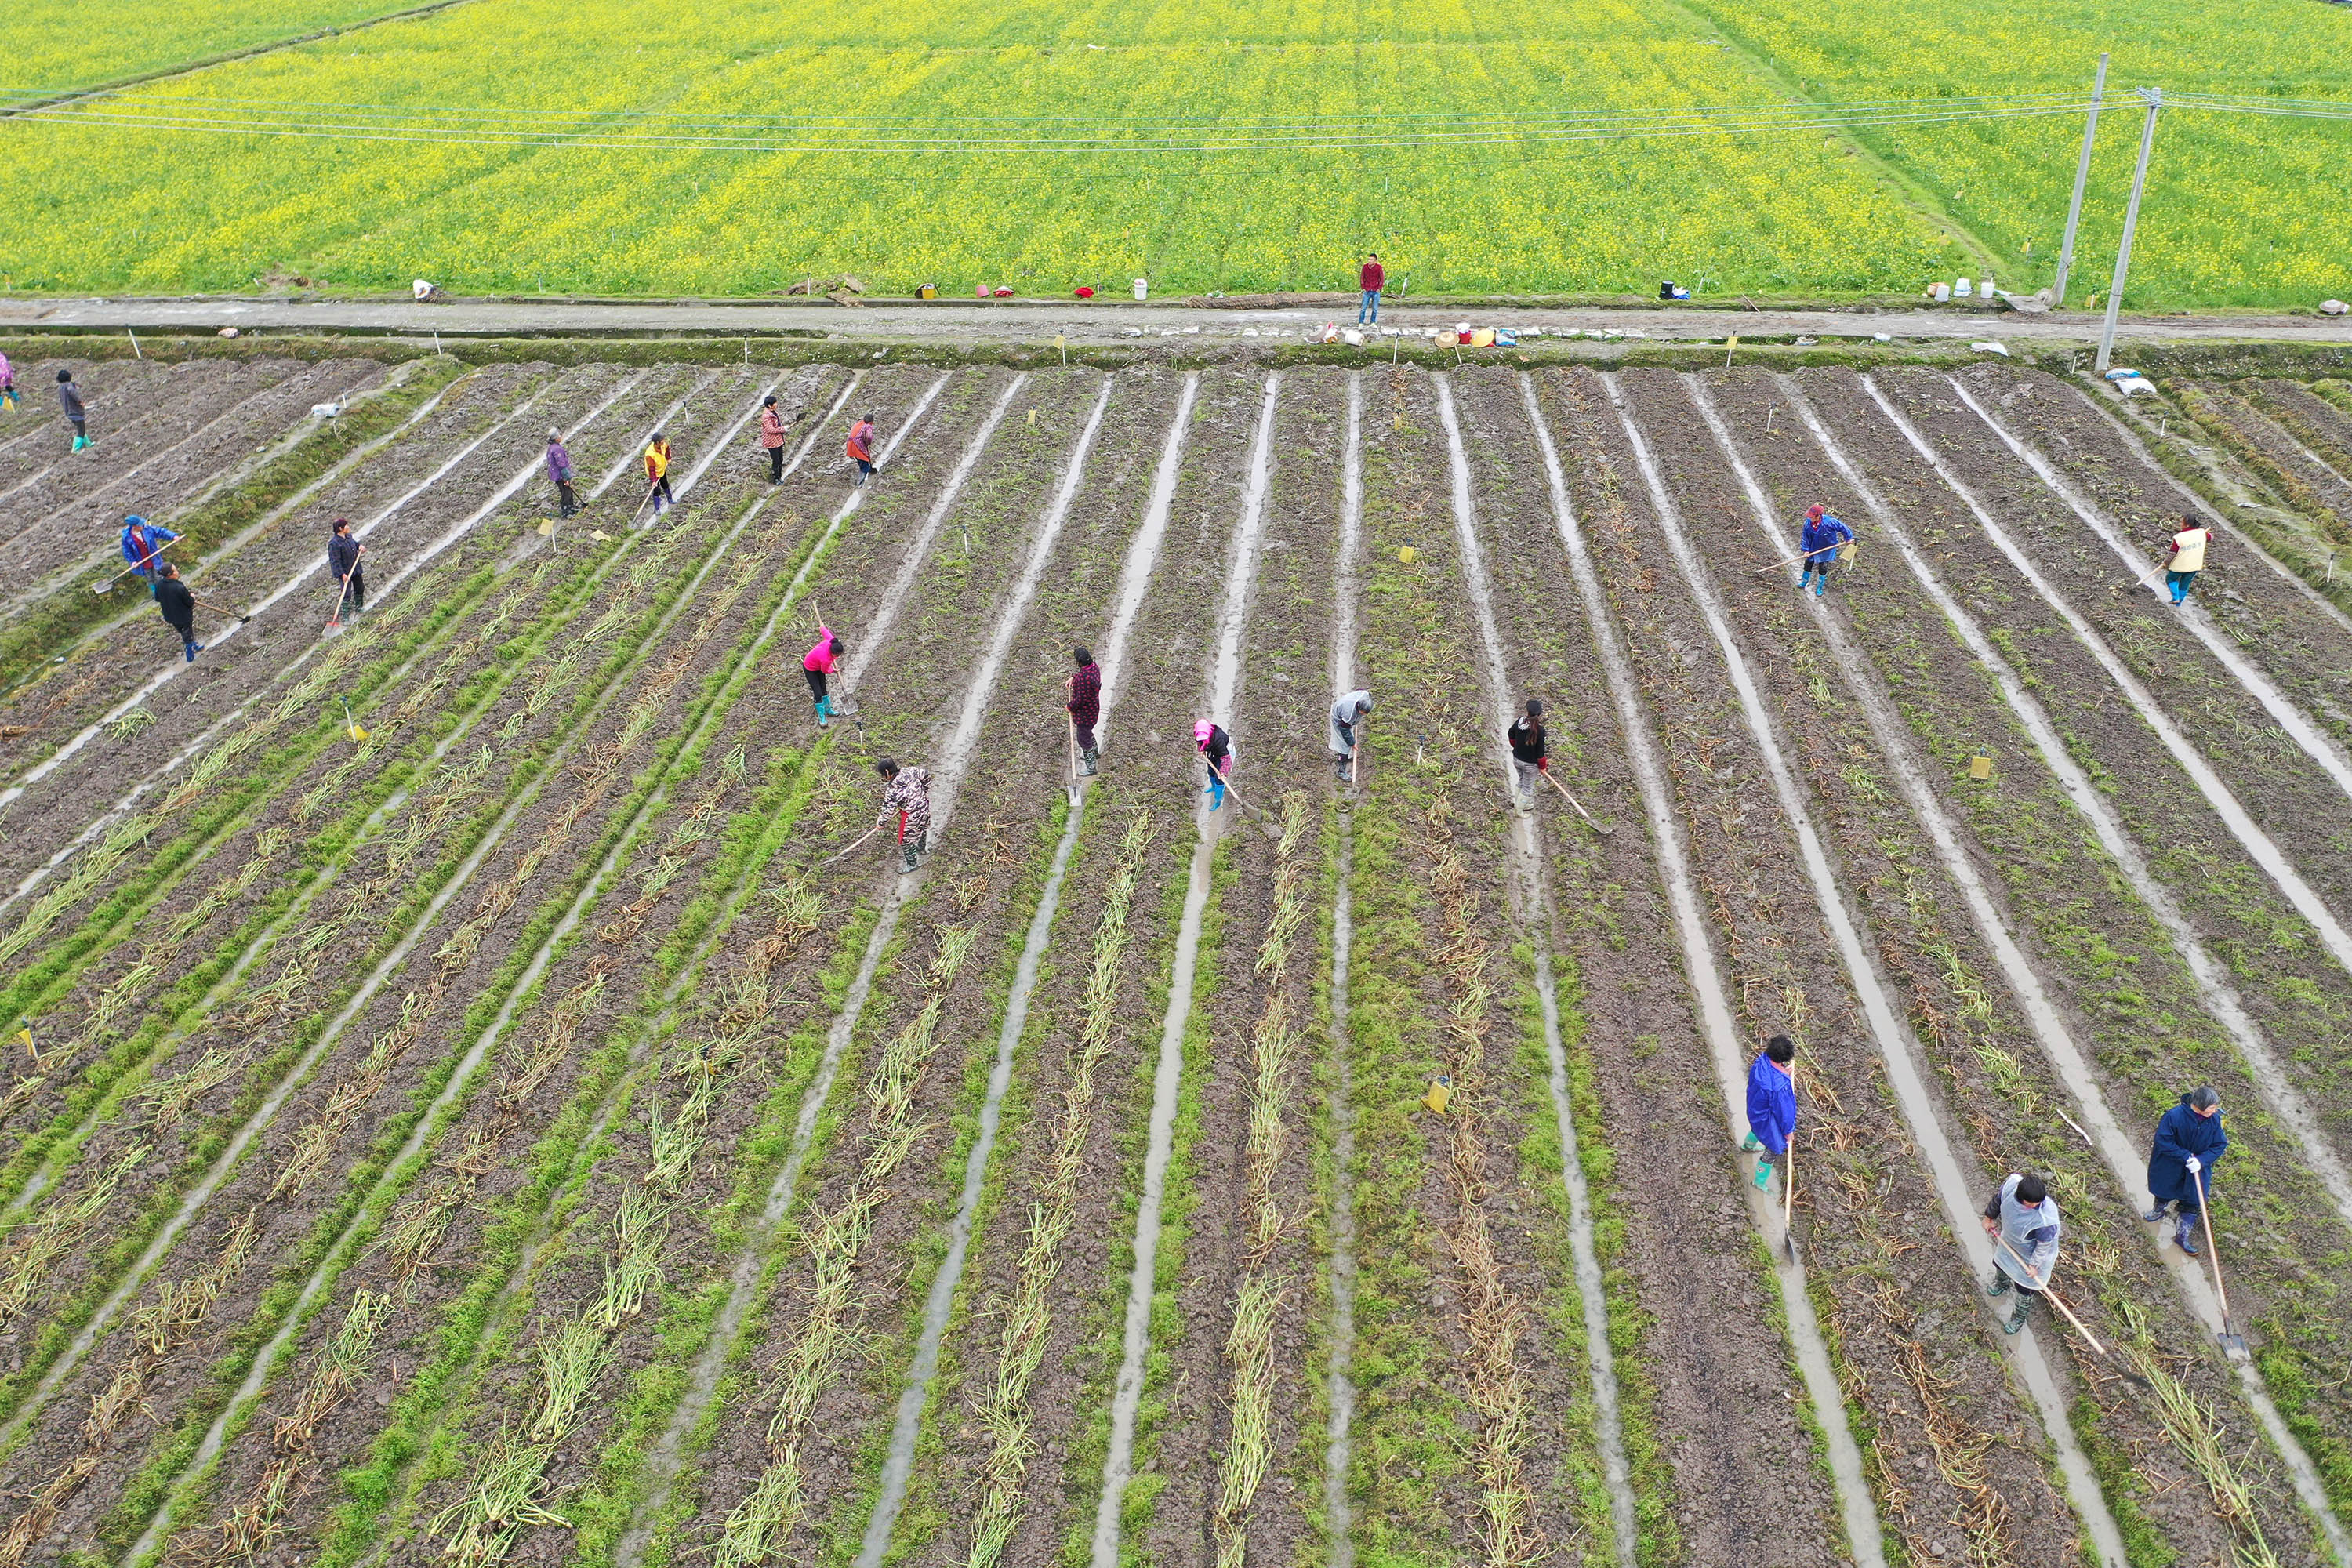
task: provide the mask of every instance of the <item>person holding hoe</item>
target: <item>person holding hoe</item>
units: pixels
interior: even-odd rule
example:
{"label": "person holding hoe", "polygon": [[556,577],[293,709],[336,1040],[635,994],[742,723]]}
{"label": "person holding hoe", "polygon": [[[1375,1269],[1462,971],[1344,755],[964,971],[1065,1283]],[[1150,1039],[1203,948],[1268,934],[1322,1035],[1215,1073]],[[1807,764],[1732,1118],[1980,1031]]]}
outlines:
{"label": "person holding hoe", "polygon": [[2206,552],[2211,539],[2211,531],[2186,513],[2179,518],[2180,528],[2172,534],[2167,549],[2166,581],[2173,605],[2185,605],[2193,588],[2194,582],[2204,567]]}
{"label": "person holding hoe", "polygon": [[180,538],[174,531],[149,522],[136,514],[126,515],[121,535],[121,549],[131,573],[139,576],[153,592],[159,587],[161,574],[160,552]]}
{"label": "person holding hoe", "polygon": [[1856,537],[1846,524],[1828,512],[1825,506],[1818,502],[1808,509],[1801,539],[1803,565],[1798,583],[1801,592],[1811,579],[1816,597],[1823,596],[1831,570],[1842,547]]}
{"label": "person holding hoe", "polygon": [[1793,1083],[1794,1044],[1789,1037],[1778,1034],[1769,1040],[1763,1052],[1752,1062],[1747,1084],[1747,1111],[1749,1130],[1742,1142],[1742,1149],[1759,1154],[1753,1185],[1761,1191],[1769,1186],[1772,1167],[1785,1153],[1797,1123],[1797,1105]]}
{"label": "person holding hoe", "polygon": [[348,519],[338,517],[333,522],[328,548],[328,560],[331,574],[339,584],[338,607],[334,618],[338,620],[345,610],[355,617],[363,610],[365,588],[362,558],[367,548],[352,535]]}
{"label": "person holding hoe", "polygon": [[1328,743],[1337,780],[1342,784],[1352,783],[1356,755],[1361,741],[1360,727],[1372,709],[1372,698],[1369,690],[1360,689],[1343,695],[1335,701],[1329,712]]}
{"label": "person holding hoe", "polygon": [[653,502],[654,515],[657,518],[667,505],[677,504],[667,478],[673,449],[662,432],[655,432],[643,458],[649,484],[648,494]]}
{"label": "person holding hoe", "polygon": [[1533,801],[1538,779],[1549,773],[1548,746],[1542,718],[1544,709],[1539,700],[1530,698],[1526,703],[1523,715],[1507,726],[1506,737],[1511,754],[1519,795],[1523,800]]}
{"label": "person holding hoe", "polygon": [[824,626],[820,624],[815,643],[804,656],[802,668],[812,694],[817,725],[821,729],[827,727],[833,712],[828,691],[828,679],[835,671],[845,650],[843,641]]}
{"label": "person holding hoe", "polygon": [[161,567],[159,579],[154,584],[153,594],[163,619],[183,640],[185,662],[191,663],[204,647],[194,639],[194,602],[191,590],[180,580],[177,566],[165,562]]}
{"label": "person holding hoe", "polygon": [[2052,1277],[2058,1256],[2062,1225],[2057,1206],[2041,1175],[2030,1173],[2010,1174],[1989,1201],[1981,1217],[1986,1233],[1994,1239],[1994,1273],[1985,1293],[1994,1299],[2015,1291],[2018,1299],[2012,1313],[2003,1325],[2004,1332],[2014,1335],[2026,1325],[2032,1302],[2040,1297]]}
{"label": "person holding hoe", "polygon": [[1068,680],[1066,706],[1073,729],[1073,740],[1076,750],[1082,776],[1093,776],[1098,772],[1098,752],[1095,728],[1099,721],[1102,673],[1089,649],[1081,646],[1072,648],[1075,669]]}
{"label": "person holding hoe", "polygon": [[888,826],[895,812],[897,822],[903,872],[914,873],[926,848],[930,812],[929,796],[929,780],[927,771],[919,768],[902,768],[894,759],[885,756],[876,763],[877,771],[887,784],[877,826]]}
{"label": "person holding hoe", "polygon": [[1231,739],[1226,730],[1203,718],[1195,722],[1193,733],[1196,748],[1207,764],[1209,781],[1203,791],[1212,796],[1209,810],[1213,813],[1222,808],[1234,761]]}
{"label": "person holding hoe", "polygon": [[2201,1251],[2195,1230],[2204,1215],[2210,1185],[2210,1170],[2228,1151],[2217,1090],[2208,1084],[2186,1094],[2160,1118],[2154,1135],[2147,1178],[2153,1205],[2143,1217],[2147,1223],[2161,1223],[2168,1206],[2178,1208],[2173,1240],[2185,1253],[2197,1257]]}
{"label": "person holding hoe", "polygon": [[573,463],[558,428],[551,427],[548,433],[545,458],[548,470],[558,495],[560,518],[568,520],[581,509],[573,485],[574,472]]}
{"label": "person holding hoe", "polygon": [[854,423],[846,442],[846,454],[857,469],[854,488],[863,488],[867,479],[877,471],[872,450],[877,435],[873,414],[869,411]]}

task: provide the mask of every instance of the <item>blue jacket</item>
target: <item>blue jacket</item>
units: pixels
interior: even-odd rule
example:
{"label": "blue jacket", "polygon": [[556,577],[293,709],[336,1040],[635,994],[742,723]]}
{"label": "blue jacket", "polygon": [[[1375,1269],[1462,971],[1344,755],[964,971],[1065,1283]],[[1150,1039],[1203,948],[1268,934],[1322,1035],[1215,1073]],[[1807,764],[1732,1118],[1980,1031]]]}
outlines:
{"label": "blue jacket", "polygon": [[2199,1208],[2198,1185],[2187,1171],[2185,1160],[2194,1153],[2202,1163],[2201,1179],[2209,1195],[2212,1188],[2214,1167],[2229,1147],[2219,1109],[2210,1117],[2199,1116],[2190,1107],[2185,1093],[2178,1105],[2166,1111],[2156,1129],[2148,1168],[2148,1187],[2155,1204],[2176,1202],[2191,1210]]}
{"label": "blue jacket", "polygon": [[1760,1054],[1751,1066],[1747,1087],[1747,1110],[1750,1129],[1763,1146],[1777,1156],[1783,1152],[1797,1122],[1797,1105],[1791,1075]]}
{"label": "blue jacket", "polygon": [[1821,520],[1807,520],[1802,531],[1801,547],[1808,555],[1850,542],[1855,537],[1847,526],[1832,515],[1825,513]]}
{"label": "blue jacket", "polygon": [[[126,521],[121,535],[121,552],[126,562],[145,571],[153,571],[159,563],[161,548],[180,536],[158,525],[135,518]],[[146,542],[142,546],[137,540],[142,531]],[[148,559],[150,552],[157,552],[157,558]]]}

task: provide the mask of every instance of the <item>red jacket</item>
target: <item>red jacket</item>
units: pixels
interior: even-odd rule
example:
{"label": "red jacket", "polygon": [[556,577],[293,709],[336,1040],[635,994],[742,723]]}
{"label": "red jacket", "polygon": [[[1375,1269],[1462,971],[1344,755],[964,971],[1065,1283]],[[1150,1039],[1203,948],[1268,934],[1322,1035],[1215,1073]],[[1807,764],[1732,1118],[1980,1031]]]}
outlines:
{"label": "red jacket", "polygon": [[854,460],[871,461],[870,445],[875,427],[868,422],[860,419],[853,427],[846,445],[846,455]]}
{"label": "red jacket", "polygon": [[1378,291],[1384,289],[1385,274],[1381,264],[1376,260],[1370,260],[1362,264],[1360,274],[1360,288],[1367,291]]}
{"label": "red jacket", "polygon": [[763,449],[780,448],[784,443],[784,428],[776,409],[763,406],[760,416],[761,429],[759,443]]}

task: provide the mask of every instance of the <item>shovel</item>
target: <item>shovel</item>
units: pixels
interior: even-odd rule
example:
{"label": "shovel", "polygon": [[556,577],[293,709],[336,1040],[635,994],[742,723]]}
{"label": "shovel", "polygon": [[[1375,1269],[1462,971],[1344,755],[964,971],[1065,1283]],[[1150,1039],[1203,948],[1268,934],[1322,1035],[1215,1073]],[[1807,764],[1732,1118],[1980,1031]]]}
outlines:
{"label": "shovel", "polygon": [[220,614],[232,616],[241,624],[250,623],[251,615],[238,612],[226,606],[222,606],[197,596],[192,595],[194,603]]}
{"label": "shovel", "polygon": [[1253,814],[1261,819],[1260,829],[1268,838],[1278,842],[1281,836],[1278,828],[1267,814],[1243,799],[1227,781],[1224,791],[1237,807]]}
{"label": "shovel", "polygon": [[153,547],[141,560],[92,588],[93,595],[102,595],[110,594],[121,578],[142,569],[165,549],[180,541],[175,537]]}
{"label": "shovel", "polygon": [[2224,1352],[2234,1359],[2244,1360],[2251,1354],[2244,1338],[2231,1329],[2225,1286],[2223,1282],[2200,1171],[2191,1173],[2200,1195],[2200,1212],[2212,1264],[2214,1281],[2222,1316],[2222,1328],[2217,1339]]}
{"label": "shovel", "polygon": [[1572,795],[1547,771],[1542,771],[1541,775],[1566,798],[1580,817],[1599,835],[1606,836],[1613,831],[1610,826],[1601,824],[1591,816]]}
{"label": "shovel", "polygon": [[[2141,1388],[2154,1392],[2154,1384],[2144,1375],[2132,1369],[2105,1345],[2072,1310],[2059,1295],[2045,1283],[2041,1288],[2041,1291],[2106,1364],[2109,1368]],[[1996,1233],[1993,1237],[1996,1245],[2030,1271],[2031,1267],[2016,1251],[2004,1236]]]}

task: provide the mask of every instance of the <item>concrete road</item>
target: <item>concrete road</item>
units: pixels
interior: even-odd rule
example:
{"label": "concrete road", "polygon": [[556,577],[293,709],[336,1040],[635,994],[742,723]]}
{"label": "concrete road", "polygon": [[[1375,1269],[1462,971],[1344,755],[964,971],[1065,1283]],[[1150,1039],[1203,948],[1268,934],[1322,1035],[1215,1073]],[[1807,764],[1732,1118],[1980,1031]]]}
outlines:
{"label": "concrete road", "polygon": [[[987,342],[1038,344],[1061,335],[1076,345],[1175,335],[1236,342],[1268,337],[1297,341],[1318,334],[1324,323],[1354,324],[1354,300],[1332,298],[1258,310],[1206,304],[1014,300],[877,303],[855,309],[806,301],[528,301],[457,300],[431,305],[404,301],[215,298],[11,300],[0,303],[0,333],[16,324],[88,330],[215,331],[221,329],[463,336],[698,334],[719,337],[789,331],[877,342]],[[2097,314],[1991,312],[1961,309],[1752,310],[1730,309],[1475,308],[1390,304],[1383,308],[1382,326],[1420,331],[1457,322],[1664,341],[1720,341],[1732,331],[1757,338],[1870,339],[1881,333],[1897,341],[2021,341],[2042,346],[2095,343],[2101,322]],[[2352,345],[2352,318],[2249,315],[2125,317],[2117,344],[2259,341]]]}

